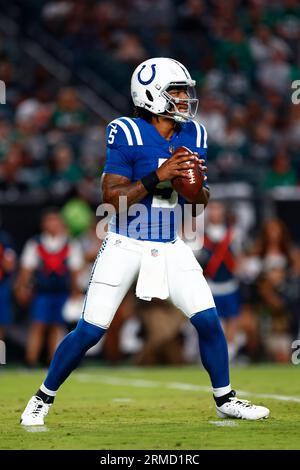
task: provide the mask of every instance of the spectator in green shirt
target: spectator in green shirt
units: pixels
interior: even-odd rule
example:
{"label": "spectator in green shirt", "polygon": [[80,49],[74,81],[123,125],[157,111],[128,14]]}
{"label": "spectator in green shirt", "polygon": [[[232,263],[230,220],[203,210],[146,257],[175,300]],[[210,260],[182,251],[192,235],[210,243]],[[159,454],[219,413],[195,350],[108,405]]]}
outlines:
{"label": "spectator in green shirt", "polygon": [[52,116],[52,126],[60,130],[71,132],[78,132],[83,127],[84,127],[87,121],[87,117],[86,113],[82,107],[77,95],[76,90],[70,87],[66,87],[61,89],[58,95],[57,100],[56,106],[54,112]]}
{"label": "spectator in green shirt", "polygon": [[278,187],[293,187],[297,185],[297,175],[294,169],[291,168],[290,161],[288,155],[281,151],[276,154],[276,155],[272,163],[272,168],[267,172],[266,177],[264,183],[264,189],[269,190]]}
{"label": "spectator in green shirt", "polygon": [[63,144],[56,147],[50,161],[51,169],[49,173],[46,176],[43,182],[45,186],[49,188],[51,193],[57,197],[64,197],[74,189],[83,176],[81,170],[75,162],[73,152],[71,147],[65,144]]}

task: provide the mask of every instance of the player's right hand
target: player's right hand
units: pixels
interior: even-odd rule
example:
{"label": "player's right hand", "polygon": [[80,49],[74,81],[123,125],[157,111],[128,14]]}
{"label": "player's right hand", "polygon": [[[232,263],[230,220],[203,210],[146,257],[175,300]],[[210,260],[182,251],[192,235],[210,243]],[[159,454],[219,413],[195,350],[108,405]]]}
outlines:
{"label": "player's right hand", "polygon": [[185,172],[186,170],[194,167],[196,163],[200,163],[199,157],[195,154],[191,154],[186,151],[180,151],[176,152],[167,160],[156,170],[157,175],[160,181],[164,181],[171,180],[176,177],[179,176],[186,178],[190,178]]}

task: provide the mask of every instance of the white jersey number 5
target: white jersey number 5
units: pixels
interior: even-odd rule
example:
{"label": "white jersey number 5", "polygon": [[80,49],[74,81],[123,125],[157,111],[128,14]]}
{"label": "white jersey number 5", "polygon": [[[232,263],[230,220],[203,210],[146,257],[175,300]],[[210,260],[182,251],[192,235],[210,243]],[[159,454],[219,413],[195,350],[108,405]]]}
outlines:
{"label": "white jersey number 5", "polygon": [[[173,190],[169,199],[165,199],[158,195],[153,195],[152,202],[152,207],[163,208],[175,208],[178,202],[178,193],[174,190]],[[169,181],[158,183],[157,188],[161,189],[166,188],[171,188],[171,182]],[[158,167],[160,167],[167,159],[163,158],[159,158]]]}
{"label": "white jersey number 5", "polygon": [[118,131],[118,126],[115,124],[111,124],[111,129],[108,136],[108,142],[109,144],[113,144],[115,139],[115,136]]}

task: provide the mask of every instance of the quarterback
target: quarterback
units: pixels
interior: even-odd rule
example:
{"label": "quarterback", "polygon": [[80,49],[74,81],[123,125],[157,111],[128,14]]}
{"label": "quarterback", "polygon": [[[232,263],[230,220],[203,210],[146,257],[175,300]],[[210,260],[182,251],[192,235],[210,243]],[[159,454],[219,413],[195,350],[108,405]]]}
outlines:
{"label": "quarterback", "polygon": [[[230,384],[227,346],[212,294],[191,249],[177,234],[181,220],[176,215],[176,207],[185,205],[187,201],[173,189],[172,180],[177,177],[189,178],[190,170],[198,166],[202,174],[206,173],[207,134],[204,126],[194,120],[198,102],[195,96],[195,82],[186,68],[176,60],[161,57],[147,60],[138,66],[131,77],[131,93],[135,109],[135,118],[121,117],[111,122],[107,128],[107,157],[102,184],[103,202],[112,205],[116,212],[110,223],[110,228],[94,264],[81,318],[73,331],[67,335],[57,348],[45,380],[36,393],[29,401],[21,417],[21,424],[27,426],[44,425],[44,419],[53,403],[59,388],[80,362],[89,348],[96,344],[108,329],[119,306],[131,285],[136,281],[136,296],[149,301],[153,298],[168,299],[187,316],[197,330],[202,362],[210,377],[217,415],[220,419],[230,417],[253,420],[269,417],[269,409],[237,398]],[[209,189],[206,176],[189,206],[197,210],[198,205],[206,206],[209,199]],[[123,217],[120,208],[120,198],[127,198],[127,217]],[[148,209],[135,214],[131,210],[135,204]],[[138,224],[133,224],[134,218],[138,218]]]}

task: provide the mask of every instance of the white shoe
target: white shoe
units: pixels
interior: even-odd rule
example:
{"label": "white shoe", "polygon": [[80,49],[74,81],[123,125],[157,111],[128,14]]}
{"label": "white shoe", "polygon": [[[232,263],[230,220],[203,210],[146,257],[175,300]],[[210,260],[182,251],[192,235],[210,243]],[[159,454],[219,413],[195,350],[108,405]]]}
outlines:
{"label": "white shoe", "polygon": [[33,396],[29,401],[21,417],[20,424],[25,426],[29,426],[44,425],[44,417],[48,414],[51,404],[45,404],[41,398],[37,396]]}
{"label": "white shoe", "polygon": [[230,397],[228,402],[224,403],[221,407],[216,406],[217,416],[220,418],[233,418],[251,420],[257,420],[261,419],[268,418],[270,411],[268,408],[261,406],[257,406],[253,404],[247,400],[241,400],[234,396]]}

